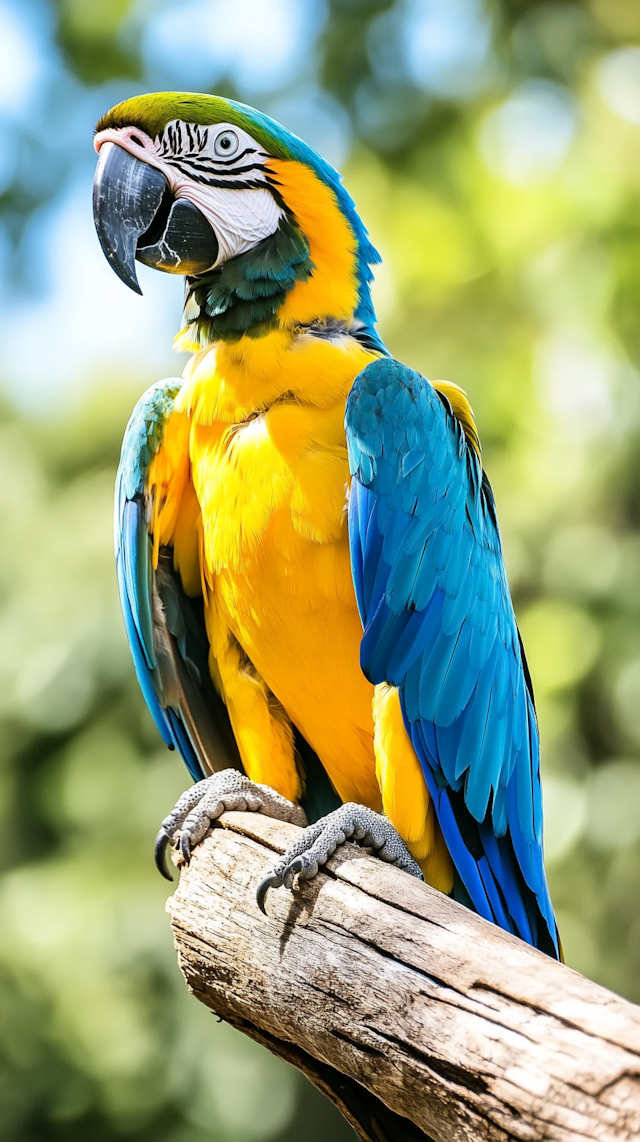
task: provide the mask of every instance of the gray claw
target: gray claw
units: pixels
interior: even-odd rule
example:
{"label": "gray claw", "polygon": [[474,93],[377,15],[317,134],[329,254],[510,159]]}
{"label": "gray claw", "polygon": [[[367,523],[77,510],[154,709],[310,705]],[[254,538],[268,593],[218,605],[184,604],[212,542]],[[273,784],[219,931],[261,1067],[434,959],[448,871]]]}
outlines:
{"label": "gray claw", "polygon": [[267,916],[265,907],[266,897],[268,890],[273,887],[279,887],[282,883],[282,876],[272,872],[265,877],[260,883],[256,892],[256,899],[258,906],[262,913]]}
{"label": "gray claw", "polygon": [[170,842],[170,838],[164,828],[160,828],[154,843],[154,859],[156,867],[162,876],[169,881],[173,883],[173,878],[169,870],[166,857],[167,848]]}
{"label": "gray claw", "polygon": [[183,859],[186,864],[190,864],[191,854],[191,849],[189,835],[186,831],[182,831],[180,835],[180,849]]}
{"label": "gray claw", "polygon": [[305,862],[303,856],[298,856],[289,862],[283,873],[283,884],[289,889],[291,889],[296,874],[301,873],[305,867]]}

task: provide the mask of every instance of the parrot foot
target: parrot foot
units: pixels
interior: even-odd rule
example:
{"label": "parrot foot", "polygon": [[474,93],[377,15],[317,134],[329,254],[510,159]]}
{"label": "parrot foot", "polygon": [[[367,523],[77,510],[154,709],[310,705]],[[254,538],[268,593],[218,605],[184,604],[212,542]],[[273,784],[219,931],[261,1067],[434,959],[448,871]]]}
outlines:
{"label": "parrot foot", "polygon": [[302,879],[309,880],[316,876],[319,866],[326,863],[337,847],[351,839],[374,849],[375,855],[420,879],[424,879],[421,869],[410,853],[400,836],[387,818],[366,807],[356,803],[345,803],[340,807],[306,828],[300,838],[289,847],[271,871],[261,882],[257,889],[256,898],[261,911],[266,915],[265,906],[266,895],[270,888],[284,886],[290,889],[296,874]]}
{"label": "parrot foot", "polygon": [[266,785],[251,782],[246,776],[235,769],[229,768],[196,783],[182,794],[173,810],[163,821],[155,841],[154,852],[156,867],[165,878],[171,881],[172,877],[166,861],[166,851],[170,844],[178,853],[178,864],[189,864],[192,850],[204,837],[213,821],[226,811],[259,811],[272,818],[304,826],[307,820],[304,811]]}

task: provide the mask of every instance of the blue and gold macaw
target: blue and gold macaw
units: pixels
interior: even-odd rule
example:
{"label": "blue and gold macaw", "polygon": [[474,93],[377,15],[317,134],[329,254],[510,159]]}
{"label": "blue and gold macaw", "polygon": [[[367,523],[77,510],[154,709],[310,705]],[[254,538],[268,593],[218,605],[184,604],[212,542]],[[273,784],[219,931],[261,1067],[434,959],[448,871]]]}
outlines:
{"label": "blue and gold macaw", "polygon": [[180,751],[195,782],[163,823],[156,850],[160,868],[170,841],[185,860],[223,808],[250,808],[309,825],[258,889],[261,908],[268,888],[313,875],[339,843],[351,837],[549,954],[561,954],[543,866],[538,734],[531,683],[505,577],[494,499],[481,463],[477,430],[466,395],[454,384],[430,381],[390,357],[375,329],[370,267],[380,260],[336,171],[306,144],[263,114],[233,101],[204,95],[163,93],[132,98],[112,109],[97,125],[94,214],[101,245],[116,274],[139,293],[134,261],[186,277],[185,317],[176,347],[194,352],[181,380],[163,380],[142,397],[127,428],[118,475],[115,518],[117,566],[125,622],[140,685],[165,742]]}

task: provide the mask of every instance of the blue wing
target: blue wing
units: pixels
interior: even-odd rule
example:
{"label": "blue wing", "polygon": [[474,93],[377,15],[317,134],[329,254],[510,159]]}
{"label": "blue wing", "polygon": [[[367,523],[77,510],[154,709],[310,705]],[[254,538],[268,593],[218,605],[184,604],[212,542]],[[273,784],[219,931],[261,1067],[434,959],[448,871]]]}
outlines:
{"label": "blue wing", "polygon": [[398,686],[404,715],[457,874],[455,895],[484,916],[552,955],[559,955],[557,930],[543,866],[539,740],[531,687],[505,575],[493,496],[476,451],[447,400],[423,376],[386,357],[370,364],[357,378],[347,401],[346,424],[352,482],[348,512],[353,577],[364,630],[360,664],[369,681]]}
{"label": "blue wing", "polygon": [[115,507],[115,550],[118,584],[124,621],[137,675],[146,703],[167,746],[178,749],[195,781],[227,766],[242,767],[225,705],[212,684],[208,664],[209,646],[204,623],[203,600],[188,598],[173,567],[172,549],[161,549],[157,569],[153,568],[152,545],[147,522],[152,516],[152,506],[146,485],[149,466],[161,443],[166,422],[172,411],[181,382],[173,379],[160,382],[145,393],[136,406],[126,430],[116,482]]}

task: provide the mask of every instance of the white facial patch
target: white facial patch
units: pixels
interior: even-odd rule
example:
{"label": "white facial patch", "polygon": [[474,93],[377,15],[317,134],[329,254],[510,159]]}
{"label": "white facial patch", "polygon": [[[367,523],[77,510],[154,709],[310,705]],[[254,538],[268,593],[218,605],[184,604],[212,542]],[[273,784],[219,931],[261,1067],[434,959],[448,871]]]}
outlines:
{"label": "white facial patch", "polygon": [[248,189],[229,190],[218,188],[204,188],[193,184],[188,186],[181,185],[175,195],[176,199],[185,198],[198,208],[207,219],[215,232],[219,245],[219,251],[216,266],[251,248],[276,231],[283,213],[268,190]]}
{"label": "white facial patch", "polygon": [[276,231],[283,213],[272,195],[264,168],[269,157],[249,134],[228,122],[205,127],[174,120],[154,140],[136,127],[111,128],[99,133],[93,141],[97,151],[105,141],[115,142],[136,157],[159,169],[166,178],[176,200],[187,199],[207,218],[218,239],[219,251],[215,267],[251,248]]}

